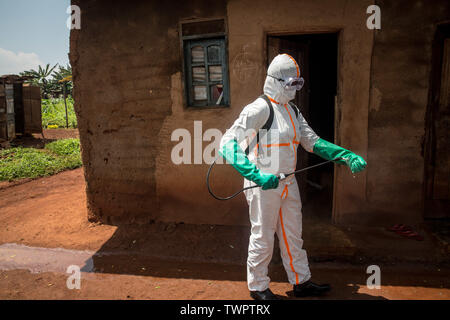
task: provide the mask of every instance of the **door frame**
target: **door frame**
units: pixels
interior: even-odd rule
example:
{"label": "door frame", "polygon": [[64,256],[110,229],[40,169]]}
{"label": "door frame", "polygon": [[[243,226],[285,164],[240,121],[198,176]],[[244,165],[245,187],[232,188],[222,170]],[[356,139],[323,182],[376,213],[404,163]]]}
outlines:
{"label": "door frame", "polygon": [[[323,34],[332,33],[337,34],[337,51],[336,90],[334,110],[334,143],[339,145],[341,140],[340,133],[341,106],[339,102],[343,100],[342,95],[342,90],[341,90],[343,78],[340,77],[342,65],[342,44],[343,28],[330,28],[328,29],[315,29],[310,31],[294,32],[264,32],[263,56],[264,67],[269,64],[268,57],[268,49],[269,37],[276,36],[285,36],[306,35]],[[333,222],[338,222],[338,216],[336,202],[337,204],[337,186],[339,178],[338,177],[338,166],[334,163],[333,177],[332,206],[332,210],[331,217]],[[261,78],[263,84],[265,80],[265,73],[262,73]]]}
{"label": "door frame", "polygon": [[432,200],[433,193],[434,175],[434,168],[433,164],[436,160],[436,152],[435,148],[436,144],[435,137],[435,133],[433,124],[439,108],[443,59],[444,47],[444,42],[446,38],[450,38],[450,21],[436,26],[432,46],[431,69],[429,84],[429,89],[425,120],[425,133],[423,143],[424,169],[423,184],[423,201],[422,210],[424,218],[439,218],[439,216],[430,214],[431,211],[434,211],[445,205],[446,200]]}

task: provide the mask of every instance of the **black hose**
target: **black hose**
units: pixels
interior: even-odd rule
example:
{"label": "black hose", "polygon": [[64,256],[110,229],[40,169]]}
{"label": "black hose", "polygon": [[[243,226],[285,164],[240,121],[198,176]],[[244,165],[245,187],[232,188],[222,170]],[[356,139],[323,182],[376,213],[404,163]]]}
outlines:
{"label": "black hose", "polygon": [[242,192],[248,189],[259,187],[258,185],[254,185],[252,186],[246,187],[240,190],[228,197],[220,197],[214,194],[211,189],[209,182],[209,177],[213,166],[214,166],[217,159],[217,157],[210,166],[207,173],[206,180],[207,187],[209,192],[215,199],[220,200],[229,200],[235,197]]}
{"label": "black hose", "polygon": [[313,165],[305,168],[300,169],[290,173],[286,174],[285,173],[285,177],[305,171],[331,162],[342,159],[343,158],[337,158],[339,159],[325,161],[318,164]]}
{"label": "black hose", "polygon": [[[211,171],[217,159],[217,157],[210,166],[207,173],[206,178],[206,184],[209,192],[215,199],[220,200],[229,200],[235,197],[242,192],[249,189],[255,188],[261,186],[255,185],[243,188],[230,196],[226,197],[222,197],[215,195],[212,191],[209,183],[209,179]],[[330,160],[298,170],[292,172],[284,175],[282,179],[281,178],[281,175],[277,177],[282,180],[286,178],[291,175],[295,174],[314,168],[334,161],[342,159],[343,158],[337,158],[339,159]]]}

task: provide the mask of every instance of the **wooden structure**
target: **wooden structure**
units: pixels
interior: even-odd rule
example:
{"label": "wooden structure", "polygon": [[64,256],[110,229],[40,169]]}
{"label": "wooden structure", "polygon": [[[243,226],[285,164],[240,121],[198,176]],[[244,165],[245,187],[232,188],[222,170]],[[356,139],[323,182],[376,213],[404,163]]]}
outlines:
{"label": "wooden structure", "polygon": [[41,102],[40,87],[22,83],[28,78],[15,75],[6,75],[0,77],[0,139],[11,140],[15,138],[17,134],[23,134],[42,133],[41,106]]}

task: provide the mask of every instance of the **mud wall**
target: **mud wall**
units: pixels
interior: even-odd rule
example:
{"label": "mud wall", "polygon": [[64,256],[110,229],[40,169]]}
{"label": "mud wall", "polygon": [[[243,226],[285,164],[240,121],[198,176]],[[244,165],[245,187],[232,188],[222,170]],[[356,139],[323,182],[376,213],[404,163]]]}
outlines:
{"label": "mud wall", "polygon": [[399,222],[414,223],[423,219],[423,182],[424,162],[422,145],[425,131],[425,114],[428,100],[431,65],[432,41],[438,24],[450,20],[450,1],[386,1],[376,1],[382,11],[382,28],[375,32],[375,40],[372,64],[371,89],[371,100],[369,112],[369,158],[370,168],[367,180],[367,209],[365,215],[368,223],[378,224],[382,222]]}
{"label": "mud wall", "polygon": [[[333,219],[338,224],[379,224],[391,220],[399,221],[420,219],[420,203],[423,165],[420,149],[425,113],[432,38],[435,23],[444,16],[448,6],[443,0],[432,3],[421,1],[406,2],[396,5],[380,2],[382,13],[382,29],[375,32],[366,28],[366,9],[372,1],[259,1],[257,6],[250,0],[223,2],[198,1],[166,5],[156,1],[74,1],[81,9],[81,30],[72,30],[70,57],[74,72],[74,90],[87,188],[87,201],[91,218],[111,223],[128,222],[146,222],[151,220],[232,225],[248,224],[247,207],[244,196],[223,203],[209,197],[204,181],[208,163],[176,165],[171,162],[171,151],[178,141],[171,141],[171,133],[178,128],[185,128],[191,133],[194,152],[194,140],[203,148],[210,142],[202,141],[202,133],[211,128],[216,128],[223,132],[228,128],[244,106],[260,95],[265,75],[267,34],[339,32],[339,66],[336,127],[336,142],[368,158],[369,169],[354,178],[344,167],[336,167]],[[178,21],[203,18],[225,18],[228,28],[228,53],[231,107],[199,110],[185,107],[183,100],[183,80],[179,28]],[[242,184],[241,179],[223,166],[216,166],[214,187],[218,194],[229,194]],[[194,133],[194,121],[203,121],[200,135]]]}
{"label": "mud wall", "polygon": [[[71,31],[70,58],[73,69],[75,106],[79,127],[86,183],[87,202],[90,219],[109,223],[132,222],[144,222],[161,217],[160,203],[167,200],[177,204],[182,203],[183,196],[189,188],[190,179],[183,179],[193,174],[203,181],[204,167],[181,177],[169,164],[159,176],[168,181],[176,196],[159,198],[157,191],[157,172],[158,162],[171,161],[163,155],[159,157],[164,146],[172,146],[170,139],[171,129],[181,127],[191,128],[193,120],[213,114],[220,120],[222,111],[207,112],[197,115],[193,112],[184,112],[180,103],[181,92],[181,59],[178,26],[179,20],[194,17],[226,17],[226,6],[224,2],[196,1],[171,3],[158,1],[75,1],[71,2],[81,8],[81,29]],[[191,208],[182,206],[184,214],[188,214]],[[166,123],[170,117],[172,122],[170,128]]]}

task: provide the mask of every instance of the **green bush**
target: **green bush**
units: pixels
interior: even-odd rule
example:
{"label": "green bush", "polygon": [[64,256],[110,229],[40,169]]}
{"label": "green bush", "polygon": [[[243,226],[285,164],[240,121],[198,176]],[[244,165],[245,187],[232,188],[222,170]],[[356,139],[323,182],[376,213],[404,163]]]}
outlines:
{"label": "green bush", "polygon": [[53,152],[58,155],[62,156],[66,155],[79,154],[80,152],[80,143],[78,139],[71,138],[69,139],[65,139],[59,140],[49,143],[45,145],[45,148]]}
{"label": "green bush", "polygon": [[[53,98],[51,99],[42,99],[42,124],[43,128],[48,128],[49,125],[56,125],[61,128],[66,128],[66,120],[64,100],[63,98]],[[67,104],[68,114],[68,123],[70,128],[77,128],[77,122],[76,115],[74,111],[74,101],[72,97],[68,96],[66,100]]]}
{"label": "green bush", "polygon": [[82,166],[79,144],[79,140],[75,139],[63,139],[47,144],[44,149],[25,148],[19,147],[2,150],[0,150],[0,181],[7,180],[12,180],[22,178],[34,178],[42,176],[51,175],[67,169],[73,169]]}

